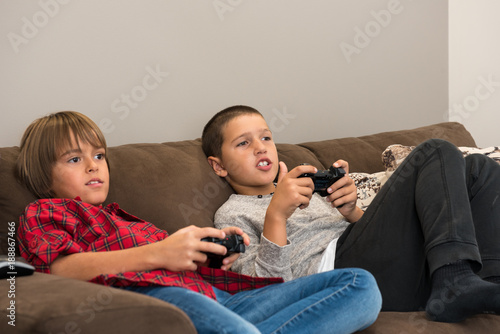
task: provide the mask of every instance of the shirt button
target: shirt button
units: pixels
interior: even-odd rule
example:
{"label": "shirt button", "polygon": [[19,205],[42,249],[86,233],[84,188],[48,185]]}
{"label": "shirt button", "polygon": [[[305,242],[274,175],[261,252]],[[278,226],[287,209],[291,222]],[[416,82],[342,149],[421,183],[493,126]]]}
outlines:
{"label": "shirt button", "polygon": [[36,239],[32,239],[30,242],[30,247],[32,248],[36,248],[38,244],[37,240]]}

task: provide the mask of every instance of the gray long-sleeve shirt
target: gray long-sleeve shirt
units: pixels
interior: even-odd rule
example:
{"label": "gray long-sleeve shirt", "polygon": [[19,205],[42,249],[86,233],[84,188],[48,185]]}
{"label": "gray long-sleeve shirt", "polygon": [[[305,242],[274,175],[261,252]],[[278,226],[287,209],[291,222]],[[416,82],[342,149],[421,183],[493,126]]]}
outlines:
{"label": "gray long-sleeve shirt", "polygon": [[324,251],[332,240],[339,237],[349,224],[344,217],[323,198],[314,193],[309,205],[306,209],[297,209],[287,221],[288,244],[284,246],[279,246],[266,239],[262,234],[266,212],[273,195],[266,195],[261,197],[233,194],[217,211],[214,219],[215,227],[220,228],[231,226],[239,227],[250,236],[250,244],[231,268],[233,271],[251,276],[268,277],[281,277],[286,281],[303,276],[316,273]]}

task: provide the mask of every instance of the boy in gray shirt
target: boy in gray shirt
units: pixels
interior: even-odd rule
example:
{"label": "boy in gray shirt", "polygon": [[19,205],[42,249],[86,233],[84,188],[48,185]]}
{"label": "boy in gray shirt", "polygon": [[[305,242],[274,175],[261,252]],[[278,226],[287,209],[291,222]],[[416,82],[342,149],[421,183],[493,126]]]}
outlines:
{"label": "boy in gray shirt", "polygon": [[327,196],[323,198],[313,193],[314,185],[310,178],[301,178],[301,174],[317,172],[314,166],[300,165],[289,171],[284,163],[279,161],[272,135],[262,115],[255,109],[245,106],[235,106],[220,111],[205,126],[202,137],[202,147],[215,173],[226,180],[236,192],[217,212],[215,218],[216,227],[223,228],[228,224],[240,227],[250,236],[251,244],[246,252],[234,263],[232,270],[256,276],[280,276],[287,280],[332,268],[360,267],[369,270],[376,278],[383,296],[383,311],[414,311],[425,308],[431,320],[456,323],[474,314],[486,312],[500,312],[500,212],[500,205],[491,205],[499,195],[500,183],[500,165],[481,155],[470,155],[465,160],[455,146],[443,140],[429,140],[418,146],[386,183],[365,212],[357,206],[357,192],[353,180],[348,176],[349,166],[346,161],[338,160],[332,166],[344,168],[346,175],[329,187]]}

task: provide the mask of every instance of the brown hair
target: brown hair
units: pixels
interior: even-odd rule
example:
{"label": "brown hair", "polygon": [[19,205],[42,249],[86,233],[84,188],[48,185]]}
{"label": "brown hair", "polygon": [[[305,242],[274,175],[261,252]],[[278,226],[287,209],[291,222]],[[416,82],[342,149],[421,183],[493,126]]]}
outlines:
{"label": "brown hair", "polygon": [[55,163],[62,151],[68,148],[72,145],[72,140],[75,139],[78,145],[81,142],[97,147],[102,147],[107,151],[106,142],[104,136],[96,124],[88,117],[80,113],[73,111],[61,111],[38,119],[31,123],[25,131],[20,144],[20,152],[17,162],[17,175],[21,182],[38,198],[50,198],[54,196],[51,191],[52,185],[52,170]]}
{"label": "brown hair", "polygon": [[259,111],[251,107],[242,105],[237,105],[235,106],[229,107],[215,114],[205,126],[202,135],[202,148],[206,156],[221,157],[222,145],[224,140],[223,135],[223,130],[226,124],[233,119],[238,116],[246,114],[257,114],[263,116]]}

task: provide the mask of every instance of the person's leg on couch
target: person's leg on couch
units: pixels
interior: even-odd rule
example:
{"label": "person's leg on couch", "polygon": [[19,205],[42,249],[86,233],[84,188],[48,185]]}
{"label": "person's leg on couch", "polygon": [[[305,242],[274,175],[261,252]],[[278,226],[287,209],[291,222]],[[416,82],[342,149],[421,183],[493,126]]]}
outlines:
{"label": "person's leg on couch", "polygon": [[222,291],[216,291],[217,298],[225,306],[255,325],[263,333],[352,333],[370,326],[377,318],[381,308],[381,296],[375,280],[371,274],[364,270],[356,268],[334,270],[300,278],[283,283],[272,285],[259,289],[242,292],[232,296]]}
{"label": "person's leg on couch", "polygon": [[[343,234],[338,243],[335,267],[362,267],[373,273],[379,283],[384,301],[383,310],[403,311],[422,310],[425,306],[428,313],[434,320],[452,322],[459,321],[471,314],[500,310],[500,288],[483,280],[473,272],[481,269],[481,257],[477,241],[466,182],[466,166],[462,155],[453,144],[441,140],[429,140],[418,146],[395,172],[377,195],[363,217]],[[478,302],[483,296],[487,303]]]}
{"label": "person's leg on couch", "polygon": [[[192,291],[185,288],[170,286],[148,286],[146,287],[132,287],[126,288],[127,290],[147,295],[168,302],[184,311],[193,323],[198,333],[203,334],[235,333],[250,334],[257,334],[261,332],[251,323],[247,321],[234,312],[225,307],[215,300],[197,292]],[[164,326],[168,326],[167,322]]]}
{"label": "person's leg on couch", "polygon": [[154,286],[155,287],[131,287],[126,289],[164,300],[178,307],[188,315],[199,333],[310,333],[314,332],[333,333],[351,333],[366,328],[377,319],[381,306],[381,296],[375,280],[371,274],[364,270],[356,269],[340,269],[304,277],[283,283],[271,285],[258,289],[240,292],[233,295],[221,290],[214,288],[217,301],[198,293],[183,288]]}
{"label": "person's leg on couch", "polygon": [[477,241],[482,262],[482,268],[478,273],[482,278],[493,282],[500,283],[500,179],[500,164],[485,155],[477,154],[473,154],[466,157],[467,185],[471,208],[472,215],[474,223]]}

